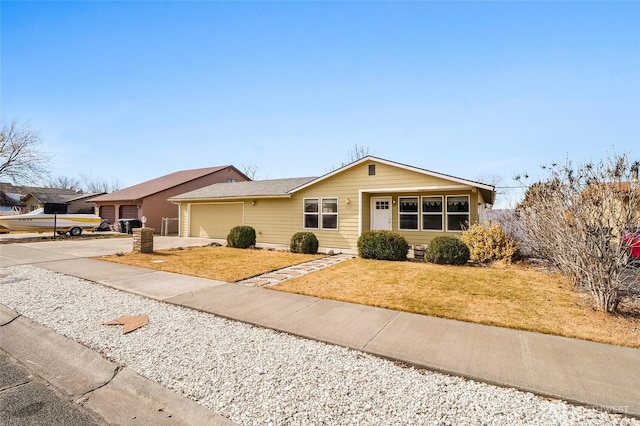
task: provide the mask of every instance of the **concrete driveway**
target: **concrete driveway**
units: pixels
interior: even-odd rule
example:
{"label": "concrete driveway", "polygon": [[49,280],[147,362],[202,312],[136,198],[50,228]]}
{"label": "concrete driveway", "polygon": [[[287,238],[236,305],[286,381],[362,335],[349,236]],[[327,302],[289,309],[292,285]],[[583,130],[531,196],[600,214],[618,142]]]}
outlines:
{"label": "concrete driveway", "polygon": [[[133,251],[133,240],[132,236],[95,239],[65,238],[65,239],[34,242],[20,242],[20,240],[41,236],[41,234],[4,234],[1,239],[12,238],[16,243],[6,244],[0,244],[0,267],[70,259],[81,257],[85,258],[112,254],[121,252],[125,253]],[[204,238],[167,236],[154,236],[154,250],[181,247],[205,246],[217,240]]]}

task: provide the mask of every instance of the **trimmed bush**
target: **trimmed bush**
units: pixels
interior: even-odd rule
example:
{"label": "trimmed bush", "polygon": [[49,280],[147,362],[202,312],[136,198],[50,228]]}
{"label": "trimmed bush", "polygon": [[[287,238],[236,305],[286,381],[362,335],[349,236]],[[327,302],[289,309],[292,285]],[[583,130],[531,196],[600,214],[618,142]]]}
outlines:
{"label": "trimmed bush", "polygon": [[518,256],[520,244],[506,235],[500,224],[474,224],[461,234],[460,239],[470,248],[470,259],[475,262],[490,262],[496,260],[504,260],[509,263],[513,261]]}
{"label": "trimmed bush", "polygon": [[290,251],[293,253],[312,254],[316,254],[318,250],[319,243],[314,233],[310,232],[298,232],[293,235],[290,242]]}
{"label": "trimmed bush", "polygon": [[227,244],[229,247],[246,249],[256,244],[256,234],[255,229],[250,226],[237,226],[231,229],[227,237]]}
{"label": "trimmed bush", "polygon": [[470,258],[470,251],[466,244],[460,240],[453,237],[442,236],[434,238],[428,246],[425,253],[425,259],[432,263],[440,264],[459,265],[466,264]]}
{"label": "trimmed bush", "polygon": [[358,250],[360,257],[367,259],[387,260],[396,261],[406,261],[409,248],[409,244],[403,236],[395,232],[383,230],[377,230],[375,231],[366,231],[362,233],[357,242]]}

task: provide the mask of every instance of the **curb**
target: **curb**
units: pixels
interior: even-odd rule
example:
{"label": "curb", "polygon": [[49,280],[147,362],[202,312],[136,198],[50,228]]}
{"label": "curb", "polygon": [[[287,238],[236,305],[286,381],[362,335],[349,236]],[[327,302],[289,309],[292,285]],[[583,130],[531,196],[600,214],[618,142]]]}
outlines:
{"label": "curb", "polygon": [[196,425],[234,425],[230,420],[191,400],[165,388],[128,368],[119,366],[107,360],[97,353],[31,320],[0,304],[0,336],[1,348],[33,373],[60,391],[68,400],[81,406],[96,414],[106,422],[112,424]]}

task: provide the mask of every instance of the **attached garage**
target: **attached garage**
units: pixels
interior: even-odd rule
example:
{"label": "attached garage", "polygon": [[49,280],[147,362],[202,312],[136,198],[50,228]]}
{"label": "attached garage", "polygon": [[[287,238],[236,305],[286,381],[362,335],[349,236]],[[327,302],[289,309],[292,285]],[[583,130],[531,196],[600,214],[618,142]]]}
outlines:
{"label": "attached garage", "polygon": [[125,219],[139,219],[138,214],[139,214],[137,205],[123,205],[121,206],[120,207],[120,213],[119,217]]}
{"label": "attached garage", "polygon": [[100,206],[99,211],[99,213],[100,217],[109,221],[109,223],[114,224],[116,220],[115,207],[116,206],[110,205],[106,205],[104,206]]}
{"label": "attached garage", "polygon": [[190,219],[189,236],[194,237],[225,239],[232,228],[243,224],[243,219],[244,203],[240,202],[234,203],[196,204],[190,204]]}

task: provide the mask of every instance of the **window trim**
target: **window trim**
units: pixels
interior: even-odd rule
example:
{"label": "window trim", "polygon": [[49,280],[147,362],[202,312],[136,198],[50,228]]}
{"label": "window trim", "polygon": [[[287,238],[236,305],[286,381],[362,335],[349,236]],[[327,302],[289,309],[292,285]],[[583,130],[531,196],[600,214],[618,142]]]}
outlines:
{"label": "window trim", "polygon": [[[397,196],[397,204],[398,222],[397,226],[399,231],[415,232],[420,231],[420,213],[421,209],[420,202],[420,196],[417,195],[413,196]],[[417,212],[401,212],[401,199],[415,199],[417,204]],[[416,228],[401,228],[401,215],[416,215]]]}
{"label": "window trim", "polygon": [[[320,202],[319,198],[313,198],[309,197],[311,198],[304,198],[303,200],[302,225],[303,229],[320,229]],[[314,200],[317,202],[318,210],[317,212],[307,212],[305,209],[308,200]],[[317,217],[317,221],[318,225],[317,227],[307,227],[306,224],[306,217],[309,215],[313,215]]]}
{"label": "window trim", "polygon": [[[307,197],[303,198],[303,221],[302,225],[303,229],[313,229],[318,230],[337,231],[339,228],[339,197],[332,196],[334,197]],[[336,212],[322,212],[322,205],[325,200],[335,200]],[[336,227],[332,228],[324,227],[323,224],[323,216],[336,216]],[[313,215],[317,216],[318,227],[307,227],[305,224],[305,217],[308,215]],[[317,202],[318,208],[317,212],[305,212],[305,206],[308,200],[313,200]]]}
{"label": "window trim", "polygon": [[[469,224],[471,221],[471,199],[470,195],[466,194],[460,194],[458,195],[446,195],[446,203],[445,207],[446,213],[446,217],[445,232],[457,232],[459,233],[464,231],[462,230],[455,230],[449,229],[449,215],[459,215],[466,214],[468,219],[466,220]],[[450,197],[466,197],[468,209],[466,213],[464,212],[449,212],[448,205],[448,201]]]}
{"label": "window trim", "polygon": [[[446,222],[445,224],[446,208],[446,200],[444,195],[437,195],[425,195],[421,196],[420,201],[420,210],[421,225],[420,230],[426,232],[445,232]],[[441,202],[442,209],[439,213],[429,212],[425,212],[423,208],[424,198],[440,198]],[[441,229],[424,229],[424,215],[433,216],[441,216]]]}
{"label": "window trim", "polygon": [[[339,226],[339,197],[321,197],[319,204],[320,216],[319,229],[326,230],[338,230]],[[326,213],[322,211],[322,206],[325,200],[335,200],[336,210],[335,212],[330,212]],[[335,228],[325,228],[323,225],[322,215],[323,217],[324,215],[331,216],[335,216],[335,220],[336,224]]]}

